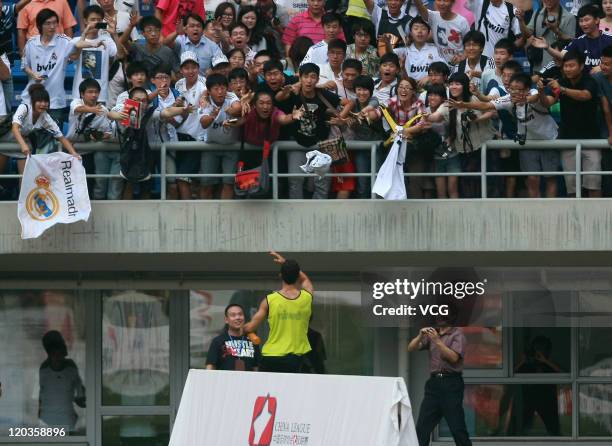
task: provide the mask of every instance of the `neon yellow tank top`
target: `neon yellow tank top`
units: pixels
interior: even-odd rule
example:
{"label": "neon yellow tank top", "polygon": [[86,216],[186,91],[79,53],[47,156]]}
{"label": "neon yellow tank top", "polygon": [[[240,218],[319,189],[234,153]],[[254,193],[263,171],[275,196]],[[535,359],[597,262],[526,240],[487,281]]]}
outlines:
{"label": "neon yellow tank top", "polygon": [[263,356],[284,356],[290,354],[302,355],[312,350],[307,337],[309,322],[312,312],[312,295],[305,290],[301,290],[300,295],[295,299],[289,299],[277,292],[272,293],[267,296],[268,308],[268,321],[270,328],[269,336],[262,350]]}
{"label": "neon yellow tank top", "polygon": [[366,6],[364,0],[349,0],[348,7],[346,14],[348,16],[352,16],[366,19],[371,21],[371,16],[368,11]]}

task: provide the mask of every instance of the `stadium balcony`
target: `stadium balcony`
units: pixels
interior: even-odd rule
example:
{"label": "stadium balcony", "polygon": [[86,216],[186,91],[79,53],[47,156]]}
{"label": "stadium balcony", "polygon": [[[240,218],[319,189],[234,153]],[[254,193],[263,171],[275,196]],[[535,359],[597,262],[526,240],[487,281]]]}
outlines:
{"label": "stadium balcony", "polygon": [[[609,198],[507,199],[480,198],[451,200],[289,200],[285,199],[185,201],[157,200],[133,201],[93,201],[91,220],[70,225],[57,225],[38,239],[21,241],[16,202],[0,202],[0,269],[6,277],[18,278],[30,271],[51,275],[61,271],[69,275],[107,272],[128,277],[137,272],[156,275],[165,272],[189,275],[224,274],[230,271],[256,275],[261,271],[261,256],[270,249],[299,254],[310,271],[321,274],[352,275],[369,266],[450,265],[601,265],[609,263],[612,246],[612,202]],[[606,140],[541,142],[538,147],[575,149],[608,147]],[[278,179],[289,175],[278,172],[278,152],[292,147],[296,143],[282,142],[273,146],[271,173],[276,197]],[[196,143],[179,143],[161,149],[207,150],[215,148]],[[513,142],[492,142],[483,151],[506,147],[519,148]],[[362,142],[348,146],[374,151],[376,144]],[[477,172],[486,191],[488,172]],[[583,174],[578,164],[576,175],[579,185]],[[156,174],[163,185],[169,175]]]}

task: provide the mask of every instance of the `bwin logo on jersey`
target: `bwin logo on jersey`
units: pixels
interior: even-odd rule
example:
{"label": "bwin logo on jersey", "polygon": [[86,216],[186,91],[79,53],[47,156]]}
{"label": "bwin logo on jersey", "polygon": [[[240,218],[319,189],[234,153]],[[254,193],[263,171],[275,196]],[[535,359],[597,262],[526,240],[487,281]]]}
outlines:
{"label": "bwin logo on jersey", "polygon": [[40,73],[43,72],[48,72],[53,70],[56,65],[56,63],[49,62],[48,64],[44,65],[38,64],[37,62],[36,68],[36,72]]}
{"label": "bwin logo on jersey", "polygon": [[411,66],[410,68],[410,72],[413,73],[420,73],[427,72],[429,65],[424,65],[426,66]]}

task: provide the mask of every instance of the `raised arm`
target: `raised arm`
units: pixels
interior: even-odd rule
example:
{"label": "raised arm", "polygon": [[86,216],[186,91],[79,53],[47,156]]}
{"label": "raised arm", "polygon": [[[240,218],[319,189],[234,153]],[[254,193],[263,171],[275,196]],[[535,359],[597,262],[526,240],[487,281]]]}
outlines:
{"label": "raised arm", "polygon": [[460,101],[449,99],[448,103],[451,108],[455,108],[459,109],[461,108],[474,110],[478,110],[483,112],[492,111],[496,111],[494,104],[491,102],[470,102]]}
{"label": "raised arm", "polygon": [[426,332],[428,329],[427,327],[421,329],[416,337],[411,340],[407,348],[408,352],[411,352],[419,350],[424,336],[426,336]]}
{"label": "raised arm", "polygon": [[15,15],[16,15],[26,6],[32,1],[30,0],[20,0],[15,6]]}
{"label": "raised arm", "polygon": [[375,4],[375,0],[364,0],[364,3],[369,13],[371,14],[374,8]]}
{"label": "raised arm", "polygon": [[[312,295],[314,291],[313,285],[311,281],[304,271],[300,271],[300,274],[298,278],[298,282],[300,283],[302,289],[306,290],[308,292]],[[277,263],[282,264],[287,260],[283,256],[278,253],[274,251],[270,251],[270,255],[274,257],[274,262]]]}
{"label": "raised arm", "polygon": [[427,7],[423,4],[422,0],[414,0],[414,3],[417,8],[418,12],[418,13],[425,21],[429,22],[429,11]]}
{"label": "raised arm", "polygon": [[243,333],[251,333],[256,331],[258,327],[267,317],[269,308],[268,303],[265,297],[261,302],[257,311],[252,317],[250,322],[246,323],[243,327]]}

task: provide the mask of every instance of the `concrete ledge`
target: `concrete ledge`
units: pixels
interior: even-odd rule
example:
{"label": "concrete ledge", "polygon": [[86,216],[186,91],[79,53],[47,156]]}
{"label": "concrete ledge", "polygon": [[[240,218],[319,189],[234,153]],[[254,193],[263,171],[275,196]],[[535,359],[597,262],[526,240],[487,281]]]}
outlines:
{"label": "concrete ledge", "polygon": [[0,203],[0,255],[13,254],[141,254],[262,253],[272,248],[285,252],[318,253],[477,253],[510,251],[519,252],[612,252],[612,199],[559,200],[451,200],[391,202],[381,201],[204,201],[192,202],[170,201],[139,201],[95,202],[90,222],[55,226],[37,240],[24,241],[19,238],[20,230],[15,203]]}

